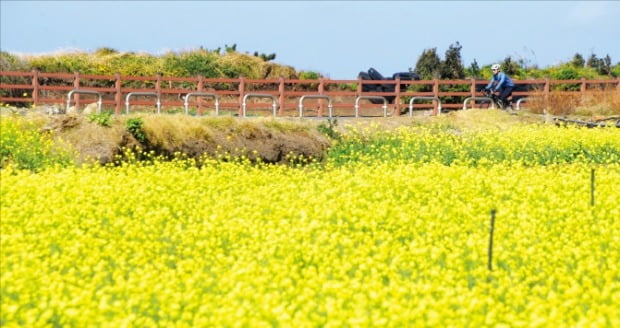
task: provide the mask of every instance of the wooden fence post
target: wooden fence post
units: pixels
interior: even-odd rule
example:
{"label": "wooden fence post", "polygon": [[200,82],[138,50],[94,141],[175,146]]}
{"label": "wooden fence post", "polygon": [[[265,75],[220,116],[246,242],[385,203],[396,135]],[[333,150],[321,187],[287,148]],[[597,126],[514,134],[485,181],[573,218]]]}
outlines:
{"label": "wooden fence post", "polygon": [[400,76],[397,76],[395,81],[395,91],[394,108],[394,116],[400,116]]}
{"label": "wooden fence post", "polygon": [[362,94],[362,90],[363,90],[362,86],[363,82],[362,78],[359,75],[358,77],[356,93],[356,97],[361,96]]}
{"label": "wooden fence post", "polygon": [[[199,92],[203,92],[203,87],[204,89],[203,83],[204,83],[202,74],[198,76],[198,80],[197,91]],[[202,98],[200,97],[198,97],[198,107],[197,111],[199,116],[202,116],[203,113],[202,108]]]}
{"label": "wooden fence post", "polygon": [[37,69],[33,69],[35,70],[32,70],[33,75],[32,80],[32,88],[33,86],[32,97],[34,106],[38,106],[39,96],[39,72]]}
{"label": "wooden fence post", "polygon": [[281,117],[284,113],[285,105],[285,95],[284,97],[285,90],[284,79],[285,78],[281,77],[279,79],[279,89],[278,87],[279,93],[279,114]]}
{"label": "wooden fence post", "polygon": [[585,77],[582,77],[581,80],[580,91],[582,96],[582,98],[585,93],[587,89],[586,85],[586,81]]}
{"label": "wooden fence post", "polygon": [[240,76],[239,79],[239,102],[238,115],[241,116],[243,115],[243,99],[245,95],[245,80],[243,76]]}
{"label": "wooden fence post", "polygon": [[580,92],[580,103],[584,103],[583,102],[585,98],[587,88],[586,85],[586,80],[583,76],[581,79]]}
{"label": "wooden fence post", "polygon": [[[74,71],[74,78],[73,85],[74,89],[79,89],[80,87],[80,80],[79,73],[78,71]],[[80,105],[80,95],[76,93],[77,94],[74,94],[75,107],[76,113]]]}
{"label": "wooden fence post", "polygon": [[116,90],[115,97],[115,114],[117,115],[121,113],[122,92],[121,76],[119,72],[115,72],[115,92]]}
{"label": "wooden fence post", "polygon": [[[162,100],[161,97],[161,87],[162,77],[161,73],[157,73],[156,76],[156,83],[155,90],[157,94],[157,96],[160,100],[160,107],[161,105]],[[162,107],[157,108],[160,110],[161,108]]]}
{"label": "wooden fence post", "polygon": [[545,106],[547,109],[549,105],[550,89],[550,80],[547,76],[545,79],[544,94],[545,102]]}
{"label": "wooden fence post", "polygon": [[[433,78],[433,96],[438,98],[439,96],[439,80],[435,78],[434,80]],[[433,115],[437,116],[438,114],[438,102],[435,100],[433,100],[433,107],[434,105],[433,111]]]}
{"label": "wooden fence post", "polygon": [[[325,86],[323,77],[320,77],[319,80],[318,91],[319,95],[324,95]],[[319,107],[318,109],[317,116],[323,116],[324,108],[324,104],[323,99],[319,98],[318,101]]]}

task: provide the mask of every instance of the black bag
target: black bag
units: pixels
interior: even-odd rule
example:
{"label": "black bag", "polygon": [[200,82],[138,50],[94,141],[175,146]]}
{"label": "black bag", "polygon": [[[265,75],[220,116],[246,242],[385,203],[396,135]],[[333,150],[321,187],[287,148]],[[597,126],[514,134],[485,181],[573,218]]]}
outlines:
{"label": "black bag", "polygon": [[372,68],[371,67],[368,71],[369,76],[374,80],[383,80],[385,79],[376,69]]}

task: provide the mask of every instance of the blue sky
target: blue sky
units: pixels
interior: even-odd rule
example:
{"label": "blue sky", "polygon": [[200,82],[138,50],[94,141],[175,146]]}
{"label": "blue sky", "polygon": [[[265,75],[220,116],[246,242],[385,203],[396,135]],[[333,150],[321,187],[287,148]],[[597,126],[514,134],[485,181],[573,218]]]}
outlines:
{"label": "blue sky", "polygon": [[52,1],[0,1],[0,49],[16,54],[40,54],[74,50],[91,51],[101,47],[110,47],[117,50],[162,54],[168,51],[184,51],[202,47],[210,49],[236,44],[239,52],[276,53],[275,63],[293,66],[296,70],[312,70],[334,79],[355,79],[358,73],[373,67],[387,76],[411,68],[425,49],[435,48],[442,59],[450,44],[460,42],[463,62],[468,67],[475,58],[480,66],[503,60],[507,56],[543,67],[569,61],[577,51],[587,58],[592,52],[600,58],[609,54],[614,64],[620,61],[620,2],[610,1],[318,1]]}

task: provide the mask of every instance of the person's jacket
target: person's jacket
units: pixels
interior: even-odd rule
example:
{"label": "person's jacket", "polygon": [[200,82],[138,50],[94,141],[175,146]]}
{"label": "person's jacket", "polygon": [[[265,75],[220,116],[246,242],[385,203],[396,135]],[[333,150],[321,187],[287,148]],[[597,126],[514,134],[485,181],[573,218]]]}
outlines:
{"label": "person's jacket", "polygon": [[490,89],[492,88],[494,83],[497,82],[495,85],[494,91],[499,91],[501,88],[506,87],[514,87],[514,83],[513,82],[505,73],[500,71],[492,76],[490,81],[489,84],[484,88],[486,89]]}

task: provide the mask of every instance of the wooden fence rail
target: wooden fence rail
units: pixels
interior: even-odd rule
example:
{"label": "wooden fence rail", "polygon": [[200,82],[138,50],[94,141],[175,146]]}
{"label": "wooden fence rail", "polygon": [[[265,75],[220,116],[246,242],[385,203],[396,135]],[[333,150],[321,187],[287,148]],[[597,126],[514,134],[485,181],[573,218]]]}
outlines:
{"label": "wooden fence rail", "polygon": [[[472,79],[462,80],[421,80],[417,81],[401,80],[336,80],[326,79],[310,80],[288,79],[205,78],[201,76],[193,77],[166,77],[159,75],[148,77],[114,75],[110,76],[73,73],[45,73],[34,70],[29,72],[0,71],[0,103],[64,104],[66,95],[73,89],[98,91],[103,95],[103,107],[113,109],[116,114],[120,114],[124,105],[124,96],[131,92],[156,93],[161,97],[162,108],[169,107],[180,108],[184,106],[183,96],[191,92],[207,92],[216,94],[220,98],[219,107],[228,113],[242,115],[243,99],[247,94],[260,92],[278,98],[278,116],[298,116],[298,100],[305,95],[318,95],[329,96],[333,101],[334,116],[352,116],[356,97],[380,96],[393,97],[394,101],[389,105],[392,115],[400,115],[402,110],[408,109],[408,100],[412,97],[438,97],[442,102],[442,109],[463,109],[463,98],[481,96],[477,91],[489,81]],[[512,92],[516,96],[544,96],[546,100],[552,94],[584,96],[588,92],[602,90],[620,92],[620,78],[600,80],[587,80],[584,78],[575,80],[554,80],[548,79],[526,80],[514,80],[516,85],[527,85],[529,90]],[[325,115],[326,101],[322,99],[315,99],[305,105],[311,111],[303,116],[321,116]],[[213,102],[196,97],[190,103],[198,115],[202,115],[205,107],[212,107]],[[246,107],[267,113],[271,112],[271,106],[266,99],[257,99]],[[367,84],[393,86],[395,92],[363,92],[363,86]],[[381,112],[382,104],[375,104],[364,102],[365,116],[376,116]],[[73,94],[73,101],[77,109],[85,101],[94,102],[89,95]],[[432,104],[416,103],[413,109],[433,109],[433,114],[437,114],[437,105],[435,100]],[[152,106],[153,100],[136,98],[131,105],[144,106]],[[400,91],[399,85],[411,86],[419,91]]]}

